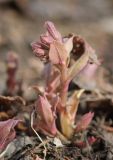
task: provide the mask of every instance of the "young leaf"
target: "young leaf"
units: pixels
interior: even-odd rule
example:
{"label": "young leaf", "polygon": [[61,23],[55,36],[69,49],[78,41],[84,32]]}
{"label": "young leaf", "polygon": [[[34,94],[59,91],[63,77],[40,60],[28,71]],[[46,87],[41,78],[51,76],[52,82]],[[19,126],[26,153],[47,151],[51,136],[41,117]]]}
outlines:
{"label": "young leaf", "polygon": [[51,106],[46,97],[44,96],[39,96],[39,97],[35,104],[36,114],[37,116],[34,122],[34,128],[35,126],[36,130],[39,130],[43,132],[44,134],[49,135],[55,136],[56,134],[56,130],[57,132],[56,128],[55,121],[54,111],[52,111]]}
{"label": "young leaf", "polygon": [[75,130],[75,132],[79,132],[85,130],[88,126],[92,120],[92,119],[94,115],[95,114],[90,112],[84,115],[83,116],[77,124]]}
{"label": "young leaf", "polygon": [[89,54],[87,52],[83,54],[73,65],[69,68],[68,73],[68,79],[72,80],[87,64],[89,59]]}
{"label": "young leaf", "polygon": [[15,137],[15,133],[16,135],[14,128],[20,120],[19,120],[10,119],[6,121],[1,121],[0,124],[0,150],[3,150]]}
{"label": "young leaf", "polygon": [[65,62],[66,62],[69,55],[68,54],[68,53],[63,44],[57,41],[53,41],[53,44],[52,42],[50,46],[49,57],[50,59],[53,64],[65,64]]}

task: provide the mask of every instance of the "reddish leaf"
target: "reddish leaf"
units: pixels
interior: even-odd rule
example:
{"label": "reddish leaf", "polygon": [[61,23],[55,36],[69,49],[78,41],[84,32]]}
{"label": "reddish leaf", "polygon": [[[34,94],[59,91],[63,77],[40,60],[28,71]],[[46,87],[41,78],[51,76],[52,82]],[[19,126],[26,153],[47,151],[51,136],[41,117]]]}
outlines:
{"label": "reddish leaf", "polygon": [[95,114],[90,112],[86,114],[82,116],[82,117],[78,123],[77,124],[75,130],[75,132],[79,132],[85,130],[87,128],[91,121],[94,115]]}
{"label": "reddish leaf", "polygon": [[69,57],[68,53],[63,44],[57,41],[53,41],[53,44],[52,42],[50,46],[49,57],[50,59],[53,64],[63,64],[67,61],[68,55]]}
{"label": "reddish leaf", "polygon": [[57,72],[54,72],[53,76],[51,76],[51,78],[48,84],[47,83],[46,91],[50,94],[51,94],[56,91],[57,87],[59,86],[60,80],[59,72],[55,71]]}
{"label": "reddish leaf", "polygon": [[15,137],[15,133],[16,135],[14,128],[20,120],[19,120],[10,119],[6,121],[1,121],[0,124],[0,150],[3,150]]}
{"label": "reddish leaf", "polygon": [[56,131],[55,118],[54,113],[51,108],[51,106],[46,97],[44,96],[39,96],[39,99],[37,101],[35,105],[37,117],[34,122],[34,126],[37,130],[41,130],[44,134],[55,136],[56,135]]}
{"label": "reddish leaf", "polygon": [[[79,148],[83,148],[87,147],[87,145],[86,141],[82,141],[78,142],[76,140],[75,145],[79,147]],[[94,144],[97,140],[96,138],[92,136],[93,137],[88,137],[87,142],[88,140],[88,143],[90,146]]]}

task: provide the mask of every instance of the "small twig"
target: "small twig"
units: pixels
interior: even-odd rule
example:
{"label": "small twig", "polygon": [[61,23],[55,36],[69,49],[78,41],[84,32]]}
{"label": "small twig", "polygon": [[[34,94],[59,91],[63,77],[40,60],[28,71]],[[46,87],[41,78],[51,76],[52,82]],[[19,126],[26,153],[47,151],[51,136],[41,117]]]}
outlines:
{"label": "small twig", "polygon": [[41,143],[37,146],[36,146],[34,150],[36,150],[40,148],[50,142],[52,141],[50,140],[46,139],[48,140],[43,141],[43,143]]}
{"label": "small twig", "polygon": [[45,144],[42,139],[36,131],[33,126],[33,119],[35,110],[33,110],[31,114],[31,127],[34,132],[37,136],[38,138],[41,142],[40,146],[42,144],[44,148],[44,152],[43,150],[44,156],[44,160],[45,160],[47,151],[47,149],[45,145]]}

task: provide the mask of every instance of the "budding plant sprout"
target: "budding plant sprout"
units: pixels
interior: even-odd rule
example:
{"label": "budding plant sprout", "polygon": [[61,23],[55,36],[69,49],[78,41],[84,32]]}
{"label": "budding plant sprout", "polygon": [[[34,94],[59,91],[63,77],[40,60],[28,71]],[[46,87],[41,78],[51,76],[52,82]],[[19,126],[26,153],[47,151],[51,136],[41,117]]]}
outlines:
{"label": "budding plant sprout", "polygon": [[68,90],[70,82],[84,69],[88,66],[94,64],[98,65],[99,63],[95,52],[86,41],[79,36],[72,34],[63,37],[60,33],[55,27],[53,23],[49,21],[45,22],[46,33],[41,35],[39,41],[32,43],[32,48],[35,56],[45,63],[44,73],[45,77],[45,85],[42,92],[39,85],[33,88],[37,89],[38,95],[37,101],[35,103],[35,110],[36,116],[34,119],[34,129],[37,131],[41,131],[43,134],[54,137],[60,134],[64,136],[67,140],[71,140],[74,135],[75,134],[82,131],[86,129],[90,123],[95,113],[90,112],[83,115],[81,119],[76,123],[76,116],[81,95],[85,89],[75,90],[70,97],[68,94]]}
{"label": "budding plant sprout", "polygon": [[[31,115],[31,126],[33,130],[36,134],[42,143],[44,143],[38,133],[39,132],[47,136],[52,137],[58,137],[63,142],[68,142],[72,140],[74,135],[85,130],[90,123],[94,115],[95,114],[91,112],[84,114],[78,122],[76,116],[81,96],[85,89],[76,90],[69,95],[69,85],[74,78],[79,74],[81,74],[92,65],[100,65],[94,50],[91,47],[84,39],[77,35],[71,34],[66,35],[68,36],[62,36],[58,30],[57,30],[52,22],[48,21],[45,23],[46,33],[40,36],[40,40],[32,43],[31,45],[35,56],[39,58],[44,64],[44,68],[43,75],[44,73],[45,86],[39,86],[37,85],[32,87],[37,91],[37,98],[34,104],[34,109]],[[13,118],[5,121],[0,121],[0,153],[1,151],[0,157],[2,157],[4,149],[7,148],[8,144],[15,138],[15,131],[14,127],[21,121]],[[18,68],[18,57],[13,53],[9,53],[6,61],[7,67],[7,75],[8,75],[6,84],[9,95],[14,95],[16,91],[16,86],[19,84],[16,80],[16,72]],[[94,138],[93,137],[88,140],[93,142]],[[38,157],[37,155],[37,159],[41,159]],[[44,146],[46,151],[45,144]]]}

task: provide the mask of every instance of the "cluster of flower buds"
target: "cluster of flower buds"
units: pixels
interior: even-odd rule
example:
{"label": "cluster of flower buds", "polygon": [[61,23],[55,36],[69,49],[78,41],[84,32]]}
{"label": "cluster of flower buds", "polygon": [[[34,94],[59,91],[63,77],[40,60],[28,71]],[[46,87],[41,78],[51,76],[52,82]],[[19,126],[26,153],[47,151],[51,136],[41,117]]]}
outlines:
{"label": "cluster of flower buds", "polygon": [[37,102],[35,103],[36,117],[34,121],[34,125],[35,129],[44,133],[44,134],[54,136],[60,131],[66,138],[71,139],[74,134],[78,132],[82,131],[86,129],[90,123],[92,119],[94,114],[90,112],[82,116],[81,120],[78,122],[75,121],[80,97],[84,90],[75,91],[69,98],[68,93],[68,88],[70,83],[73,79],[75,77],[80,73],[86,68],[92,64],[99,64],[97,57],[94,50],[91,47],[84,39],[77,35],[71,34],[67,36],[63,37],[58,30],[57,30],[52,22],[47,21],[45,24],[46,33],[40,36],[40,40],[32,43],[32,47],[33,51],[38,58],[42,61],[46,62],[44,72],[45,79],[46,83],[43,91],[40,91],[40,87],[37,89],[39,94]]}

